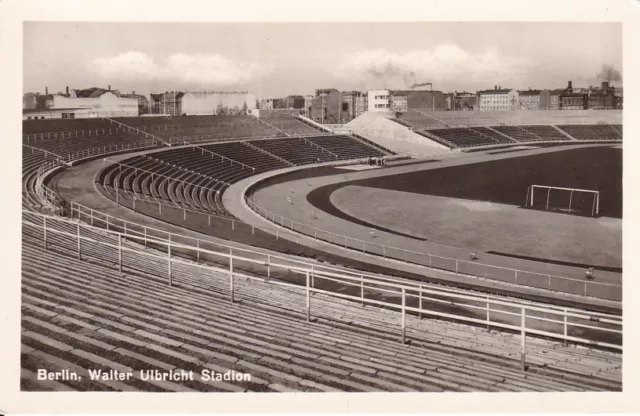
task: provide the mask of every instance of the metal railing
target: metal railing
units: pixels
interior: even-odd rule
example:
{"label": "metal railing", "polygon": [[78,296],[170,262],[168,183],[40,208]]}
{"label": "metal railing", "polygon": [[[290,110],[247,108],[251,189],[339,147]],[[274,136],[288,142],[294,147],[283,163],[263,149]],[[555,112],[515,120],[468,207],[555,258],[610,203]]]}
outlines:
{"label": "metal railing", "polygon": [[[517,303],[481,295],[457,293],[399,282],[385,281],[367,276],[342,273],[337,271],[292,264],[288,259],[262,254],[262,258],[249,257],[242,248],[229,247],[225,250],[207,249],[199,242],[196,246],[172,240],[172,233],[165,239],[153,234],[144,226],[142,232],[118,223],[108,230],[74,221],[23,210],[23,227],[36,231],[37,238],[41,238],[45,251],[57,245],[76,253],[78,260],[95,257],[115,265],[121,273],[132,267],[138,272],[144,267],[144,259],[149,259],[152,264],[144,273],[166,278],[167,285],[173,286],[173,271],[178,264],[183,273],[188,275],[190,270],[205,271],[211,279],[227,279],[230,302],[235,302],[235,279],[241,278],[295,288],[304,292],[306,318],[310,321],[312,313],[312,294],[321,294],[331,298],[338,298],[398,311],[400,320],[400,342],[407,343],[407,328],[419,332],[422,327],[419,323],[424,316],[439,318],[515,332],[520,334],[521,369],[525,370],[527,336],[534,335],[566,342],[573,342],[621,351],[622,318],[614,315]],[[236,264],[249,265],[255,268],[264,268],[265,272],[257,275],[243,272]],[[294,280],[271,279],[271,273],[277,271],[296,276]],[[166,273],[158,271],[157,262],[166,262]],[[264,297],[258,300],[268,304],[272,297]],[[124,261],[132,256],[136,259],[129,265]],[[442,305],[451,306],[444,312]],[[85,248],[90,244],[92,248],[90,252]],[[109,249],[96,250],[95,246]],[[297,308],[292,301],[290,307]]]}
{"label": "metal railing", "polygon": [[[323,263],[275,254],[255,248],[241,248],[230,243],[216,242],[206,238],[191,237],[185,234],[172,232],[153,227],[147,226],[112,215],[76,202],[72,201],[71,205],[70,218],[87,223],[93,227],[108,230],[115,230],[122,229],[124,233],[168,241],[177,242],[198,247],[208,245],[217,248],[226,252],[231,249],[259,259],[266,259],[267,264],[272,260],[290,263],[301,267],[305,267],[315,270],[325,270],[357,277],[361,276],[370,279],[385,282],[400,283],[417,288],[429,288],[440,291],[468,295],[475,292],[451,286],[446,286],[436,283],[421,282],[359,270],[352,270],[344,267],[328,265]],[[559,311],[582,312],[582,309],[544,304],[522,299],[510,299],[509,301],[520,305],[541,306]],[[505,300],[504,296],[488,294],[477,295],[484,299]],[[223,217],[213,215],[211,216],[239,224],[251,225],[230,217]],[[589,313],[595,316],[611,316],[611,314],[590,311]],[[257,226],[254,228],[263,230],[266,228]]]}
{"label": "metal railing", "polygon": [[248,207],[261,216],[276,225],[330,244],[368,254],[454,273],[458,275],[464,275],[536,288],[620,301],[622,300],[622,285],[595,282],[591,280],[573,278],[511,268],[441,256],[430,253],[414,251],[376,243],[335,233],[282,216],[256,204],[252,198],[247,197],[245,188],[245,201]]}
{"label": "metal railing", "polygon": [[107,117],[102,117],[106,120],[109,120],[111,123],[115,123],[120,126],[121,126],[126,129],[129,129],[129,133],[132,130],[139,132],[146,136],[163,144],[170,147],[172,145],[159,137],[148,133],[135,127],[133,127]]}
{"label": "metal railing", "polygon": [[100,146],[82,150],[67,154],[65,158],[68,162],[76,161],[92,157],[105,155],[117,152],[139,149],[145,149],[157,147],[158,143],[154,140],[143,140],[143,141],[123,143],[118,145]]}

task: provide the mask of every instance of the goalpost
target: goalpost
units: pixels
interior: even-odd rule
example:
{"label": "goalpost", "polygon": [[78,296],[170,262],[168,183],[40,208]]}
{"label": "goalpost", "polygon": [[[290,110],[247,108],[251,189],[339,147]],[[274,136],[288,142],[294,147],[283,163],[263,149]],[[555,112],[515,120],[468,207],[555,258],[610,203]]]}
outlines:
{"label": "goalpost", "polygon": [[579,214],[595,216],[599,215],[599,205],[600,195],[599,191],[575,188],[568,188],[540,185],[530,185],[527,190],[527,195],[525,203],[525,207]]}

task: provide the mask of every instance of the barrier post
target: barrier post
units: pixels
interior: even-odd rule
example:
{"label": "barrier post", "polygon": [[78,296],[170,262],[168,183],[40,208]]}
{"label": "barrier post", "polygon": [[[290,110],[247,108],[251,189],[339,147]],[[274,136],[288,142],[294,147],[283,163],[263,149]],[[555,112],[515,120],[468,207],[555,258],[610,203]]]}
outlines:
{"label": "barrier post", "polygon": [[456,258],[455,265],[455,270],[456,268],[455,272],[457,276],[458,273],[458,261]]}
{"label": "barrier post", "polygon": [[314,288],[315,288],[315,274],[314,265],[311,265],[311,271],[312,269],[311,278],[311,287]]}
{"label": "barrier post", "polygon": [[118,236],[118,256],[119,272],[122,273],[122,236],[120,233]]}
{"label": "barrier post", "polygon": [[80,236],[81,230],[80,223],[78,223],[77,226],[77,244],[78,260],[81,260],[81,234]]}
{"label": "barrier post", "polygon": [[234,303],[234,284],[233,265],[232,248],[230,248],[229,251],[229,268],[230,288],[230,299],[231,303]]}
{"label": "barrier post", "polygon": [[487,295],[486,312],[486,319],[487,325],[486,323],[487,331],[490,332],[490,305],[488,296]]}
{"label": "barrier post", "polygon": [[402,331],[401,338],[401,343],[405,345],[406,325],[406,293],[405,288],[402,288],[402,295],[401,293],[402,299],[401,320]]}
{"label": "barrier post", "polygon": [[47,222],[46,224],[47,217],[45,216],[43,216],[43,237],[44,249],[46,252],[47,248]]}
{"label": "barrier post", "polygon": [[521,309],[521,370],[524,372],[526,368],[525,366],[526,344],[526,332],[525,328],[526,310],[523,306]]}
{"label": "barrier post", "polygon": [[145,227],[143,228],[144,232],[144,247],[147,248],[147,227]]}
{"label": "barrier post", "polygon": [[310,319],[310,275],[308,270],[306,273],[306,308],[307,320],[309,323]]}
{"label": "barrier post", "polygon": [[90,223],[93,227],[94,223],[93,208],[92,210],[91,208],[90,213]]}
{"label": "barrier post", "polygon": [[361,306],[364,306],[364,279],[363,275],[360,275],[361,280],[360,285],[361,302]]}
{"label": "barrier post", "polygon": [[197,263],[201,262],[200,261],[200,240],[198,239],[196,239],[197,257]]}
{"label": "barrier post", "polygon": [[109,217],[107,214],[106,219],[106,230],[109,231]]}
{"label": "barrier post", "polygon": [[169,286],[172,286],[172,270],[171,251],[171,242],[169,241],[168,245],[167,243],[168,251],[167,249],[168,259],[168,280]]}
{"label": "barrier post", "polygon": [[568,329],[567,321],[568,317],[567,316],[567,310],[565,307],[564,311],[563,324],[563,334],[565,338],[564,337],[563,343],[566,348],[567,344],[567,338],[566,340],[567,334],[567,327]]}
{"label": "barrier post", "polygon": [[423,298],[422,289],[423,289],[422,285],[419,285],[419,310],[420,308],[419,314],[419,318],[422,319]]}
{"label": "barrier post", "polygon": [[269,281],[271,276],[270,260],[271,256],[269,255],[267,255],[267,281]]}

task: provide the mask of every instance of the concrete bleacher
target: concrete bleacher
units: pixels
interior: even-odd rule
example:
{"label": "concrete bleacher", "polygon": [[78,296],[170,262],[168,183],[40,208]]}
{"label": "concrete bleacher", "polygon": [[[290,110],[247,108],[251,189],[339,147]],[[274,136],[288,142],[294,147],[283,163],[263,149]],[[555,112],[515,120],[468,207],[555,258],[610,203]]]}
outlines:
{"label": "concrete bleacher", "polygon": [[513,141],[508,138],[492,132],[491,135],[485,133],[487,130],[463,128],[448,128],[444,129],[432,129],[428,130],[429,133],[437,136],[461,148],[468,147],[492,145],[513,143]]}
{"label": "concrete bleacher", "polygon": [[50,153],[31,148],[23,147],[22,160],[22,206],[25,207],[36,210],[40,210],[44,208],[43,202],[37,197],[37,192],[36,185],[39,168],[46,163],[58,159],[58,157]]}
{"label": "concrete bleacher", "polygon": [[266,122],[275,127],[286,134],[293,135],[301,135],[301,136],[322,134],[322,132],[315,128],[297,119],[290,116],[288,117],[284,116],[280,117],[271,116],[271,117],[265,119]]}
{"label": "concrete bleacher", "polygon": [[558,127],[576,139],[589,141],[594,140],[622,140],[622,131],[621,126],[616,127],[608,124],[597,124],[595,125],[558,125]]}
{"label": "concrete bleacher", "polygon": [[308,139],[298,138],[286,138],[282,139],[277,139],[255,140],[248,142],[253,145],[265,150],[268,152],[283,158],[296,165],[301,165],[319,162],[326,162],[336,160],[335,156],[318,146],[314,146]]}
{"label": "concrete bleacher", "polygon": [[369,145],[348,136],[342,135],[332,135],[328,136],[309,137],[308,140],[329,151],[337,155],[337,159],[353,159],[366,157],[368,156],[381,157],[386,155],[382,151]]}
{"label": "concrete bleacher", "polygon": [[103,169],[97,177],[97,182],[102,185],[107,195],[112,199],[116,198],[115,188],[122,192],[117,198],[137,199],[220,215],[227,215],[219,197],[228,185],[252,175],[266,171],[291,166],[286,163],[305,164],[385,155],[381,151],[347,136],[325,136],[327,137],[272,139],[256,140],[249,142],[228,142],[197,146],[188,146],[131,158]]}
{"label": "concrete bleacher", "polygon": [[462,127],[487,126],[504,124],[511,125],[545,125],[568,124],[594,124],[598,123],[622,125],[622,110],[525,110],[503,111],[433,111],[419,108],[417,112],[413,110],[401,115],[401,119],[409,122],[417,129],[443,128],[447,125],[454,127]]}
{"label": "concrete bleacher", "polygon": [[[621,354],[582,347],[565,347],[559,343],[532,338],[527,340],[527,372],[520,370],[520,337],[465,325],[412,316],[407,317],[409,344],[398,343],[399,313],[373,306],[366,306],[316,293],[311,298],[312,322],[305,320],[305,289],[275,285],[262,280],[235,279],[235,303],[229,303],[228,273],[175,265],[173,286],[166,285],[166,266],[151,258],[124,253],[122,273],[109,259],[116,253],[98,243],[83,242],[83,261],[77,259],[75,240],[48,232],[49,251],[42,250],[42,231],[25,225],[23,233],[21,387],[25,390],[208,391],[516,391],[621,391]],[[39,381],[34,373],[45,364],[52,371],[67,369],[85,374],[87,369],[130,371],[144,369],[200,371],[205,368],[223,373],[228,370],[251,373],[251,382],[216,382],[196,380],[187,382],[145,381],[138,377],[122,381]],[[82,234],[99,242],[117,243],[111,235],[84,230]],[[59,223],[50,226],[75,234],[74,223]],[[27,214],[25,220],[39,223]],[[127,240],[124,247],[135,246]]]}
{"label": "concrete bleacher", "polygon": [[227,214],[220,201],[220,195],[229,184],[261,172],[286,166],[283,162],[236,142],[199,147],[187,147],[165,151],[148,156],[139,156],[123,161],[122,166],[114,163],[100,173],[98,180],[108,191],[109,196],[116,198],[112,190],[117,187],[126,193],[122,196],[136,197],[143,200],[155,201],[180,207],[223,215]]}

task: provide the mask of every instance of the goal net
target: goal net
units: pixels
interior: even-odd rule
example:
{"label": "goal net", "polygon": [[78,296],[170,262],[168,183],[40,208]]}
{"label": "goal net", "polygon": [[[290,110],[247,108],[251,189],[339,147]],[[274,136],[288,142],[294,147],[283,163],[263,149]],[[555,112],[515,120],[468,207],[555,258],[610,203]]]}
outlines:
{"label": "goal net", "polygon": [[577,215],[596,216],[599,214],[599,191],[574,188],[568,188],[539,185],[532,185],[528,187],[525,207],[543,210],[561,212]]}

